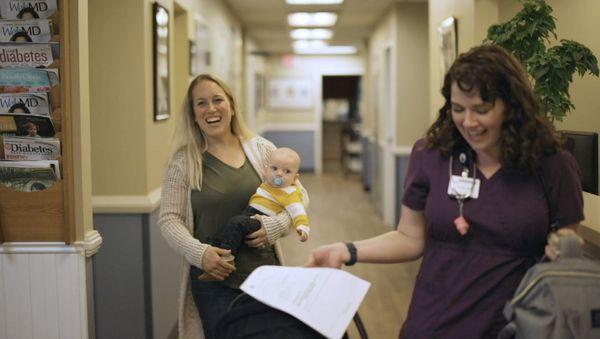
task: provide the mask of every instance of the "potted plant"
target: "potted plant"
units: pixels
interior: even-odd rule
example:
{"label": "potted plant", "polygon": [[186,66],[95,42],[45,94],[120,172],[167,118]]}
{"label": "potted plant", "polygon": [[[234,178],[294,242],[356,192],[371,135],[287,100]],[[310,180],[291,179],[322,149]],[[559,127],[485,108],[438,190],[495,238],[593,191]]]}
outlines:
{"label": "potted plant", "polygon": [[523,9],[507,22],[489,27],[485,42],[500,45],[512,52],[522,63],[531,77],[536,93],[538,94],[546,115],[552,121],[562,121],[568,112],[575,108],[569,97],[569,87],[573,80],[573,76],[576,71],[582,78],[586,73],[599,76],[598,61],[589,48],[575,41],[562,39],[558,44],[548,47],[551,42],[551,38],[557,39],[555,19],[552,15],[552,8],[543,0],[517,0],[523,4]]}

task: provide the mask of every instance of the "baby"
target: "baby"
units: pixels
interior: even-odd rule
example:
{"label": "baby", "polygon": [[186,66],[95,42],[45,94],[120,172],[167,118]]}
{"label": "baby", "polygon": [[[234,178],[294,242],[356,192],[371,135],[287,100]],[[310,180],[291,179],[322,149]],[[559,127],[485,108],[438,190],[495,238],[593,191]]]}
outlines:
{"label": "baby", "polygon": [[[213,246],[231,250],[232,257],[226,258],[227,261],[232,260],[242,244],[245,237],[261,228],[261,222],[251,217],[255,215],[273,216],[285,210],[292,218],[294,227],[302,242],[308,239],[310,230],[308,218],[303,203],[303,194],[298,180],[298,173],[300,165],[300,157],[295,151],[289,148],[277,148],[271,155],[268,163],[265,168],[264,181],[250,198],[249,204],[242,213],[231,218],[226,225],[217,232],[209,241]],[[202,280],[211,280],[210,276],[204,272],[198,279]]]}

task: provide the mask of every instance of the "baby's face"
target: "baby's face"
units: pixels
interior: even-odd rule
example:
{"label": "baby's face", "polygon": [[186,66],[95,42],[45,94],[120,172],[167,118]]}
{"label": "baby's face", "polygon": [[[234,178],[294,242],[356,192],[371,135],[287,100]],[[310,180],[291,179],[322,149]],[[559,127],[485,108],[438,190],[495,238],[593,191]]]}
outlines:
{"label": "baby's face", "polygon": [[267,184],[274,187],[286,187],[293,184],[297,176],[299,165],[297,158],[284,153],[275,151],[272,155],[268,166],[267,167],[265,176]]}

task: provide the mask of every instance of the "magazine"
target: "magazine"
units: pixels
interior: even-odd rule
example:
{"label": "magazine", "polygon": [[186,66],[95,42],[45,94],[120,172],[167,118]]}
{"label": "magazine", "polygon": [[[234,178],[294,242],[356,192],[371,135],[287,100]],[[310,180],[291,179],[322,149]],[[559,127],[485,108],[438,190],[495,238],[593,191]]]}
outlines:
{"label": "magazine", "polygon": [[0,67],[24,67],[41,68],[50,66],[54,62],[55,58],[54,51],[49,43],[16,44],[14,43],[8,44],[4,43],[0,43]]}
{"label": "magazine", "polygon": [[[57,0],[0,0],[0,18],[5,19],[26,19],[32,16],[35,18],[48,18],[57,11]],[[26,15],[30,13],[30,16]]]}
{"label": "magazine", "polygon": [[59,85],[59,70],[55,68],[49,68],[51,69],[47,69],[43,70],[46,71],[49,78],[50,83],[50,87],[53,87]]}
{"label": "magazine", "polygon": [[36,19],[34,20],[0,20],[0,42],[41,42],[43,43],[50,42],[53,34],[52,23],[50,19]]}
{"label": "magazine", "polygon": [[51,89],[51,83],[49,74],[49,70],[34,69],[8,68],[0,69],[0,93],[28,93],[49,92]]}
{"label": "magazine", "polygon": [[41,115],[50,116],[51,111],[51,107],[47,93],[8,93],[4,94],[0,94],[0,114],[17,113],[21,113]]}
{"label": "magazine", "polygon": [[20,137],[2,137],[3,153],[3,158],[6,160],[57,160],[60,156],[60,140],[53,138],[42,138]]}
{"label": "magazine", "polygon": [[0,114],[0,134],[7,136],[26,136],[34,138],[47,137],[53,137],[55,134],[55,130],[51,118],[47,116],[28,114]]}
{"label": "magazine", "polygon": [[20,191],[27,192],[40,191],[50,187],[60,178],[60,174],[58,160],[44,160],[42,161],[0,161],[0,182],[10,188]]}

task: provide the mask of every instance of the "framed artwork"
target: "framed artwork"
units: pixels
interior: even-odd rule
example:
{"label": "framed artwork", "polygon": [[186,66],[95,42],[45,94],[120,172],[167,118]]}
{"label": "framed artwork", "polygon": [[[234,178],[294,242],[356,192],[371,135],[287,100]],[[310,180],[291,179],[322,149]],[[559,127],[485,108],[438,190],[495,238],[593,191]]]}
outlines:
{"label": "framed artwork", "polygon": [[157,3],[153,3],[153,60],[154,94],[154,120],[156,121],[168,119],[170,115],[169,108],[170,99],[169,94],[170,90],[169,81],[169,25],[170,17],[167,9]]}
{"label": "framed artwork", "polygon": [[441,50],[440,67],[443,79],[445,75],[451,66],[455,59],[458,53],[457,36],[457,25],[455,17],[449,17],[442,21],[442,22],[438,28],[438,31],[440,35],[440,48]]}
{"label": "framed artwork", "polygon": [[296,110],[312,108],[313,104],[312,95],[312,83],[310,78],[272,78],[268,83],[268,102],[269,108],[274,110],[289,109]]}

